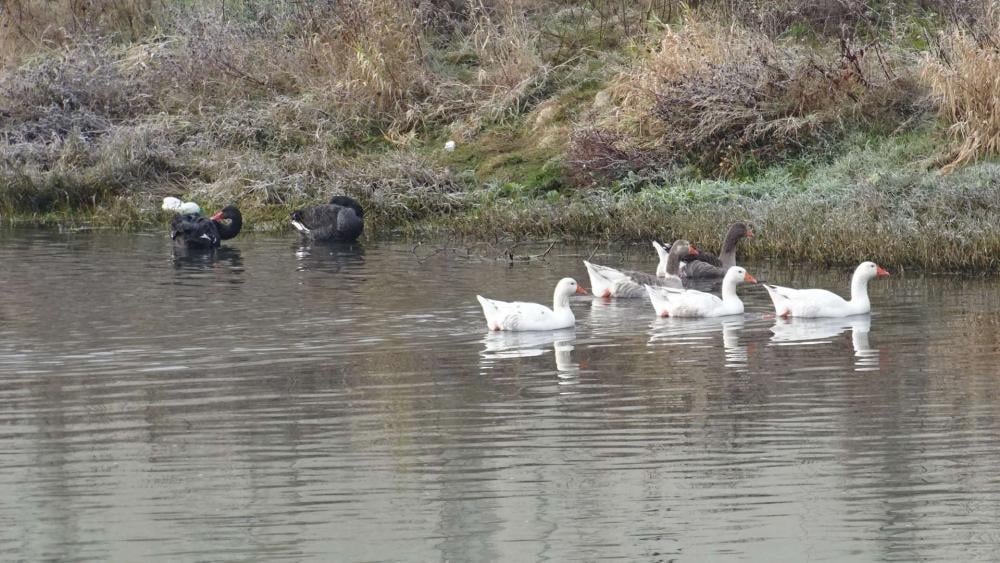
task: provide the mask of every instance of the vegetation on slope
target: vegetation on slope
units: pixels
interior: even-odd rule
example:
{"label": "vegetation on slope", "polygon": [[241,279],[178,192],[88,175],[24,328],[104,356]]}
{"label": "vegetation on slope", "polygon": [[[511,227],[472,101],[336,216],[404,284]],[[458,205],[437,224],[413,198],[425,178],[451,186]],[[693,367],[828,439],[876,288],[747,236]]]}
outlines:
{"label": "vegetation on slope", "polygon": [[[751,252],[794,259],[853,262],[860,256],[932,267],[991,268],[1000,254],[1000,169],[992,161],[1000,147],[1000,48],[1000,5],[989,1],[782,0],[771,2],[645,0],[625,3],[609,0],[309,0],[293,3],[253,0],[155,2],[151,0],[7,1],[0,9],[0,215],[9,220],[85,222],[137,227],[159,220],[158,201],[165,195],[184,196],[210,207],[235,201],[258,230],[283,228],[289,208],[348,192],[370,209],[370,233],[435,229],[472,236],[545,236],[668,239],[677,234],[714,241],[728,220],[751,220],[761,235]],[[442,150],[446,140],[456,141],[454,152]]]}

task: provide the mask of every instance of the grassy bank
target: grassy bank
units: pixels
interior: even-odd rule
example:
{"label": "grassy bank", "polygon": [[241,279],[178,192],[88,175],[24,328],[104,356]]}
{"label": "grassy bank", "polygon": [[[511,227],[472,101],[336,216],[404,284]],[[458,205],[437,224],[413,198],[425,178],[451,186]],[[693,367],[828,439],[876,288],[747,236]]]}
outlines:
{"label": "grassy bank", "polygon": [[368,211],[368,236],[442,234],[478,238],[556,237],[625,240],[688,238],[713,246],[732,220],[752,221],[759,238],[746,249],[754,257],[848,264],[867,257],[895,265],[945,269],[991,269],[1000,257],[1000,101],[994,77],[1000,72],[1000,11],[990,2],[878,2],[782,0],[753,8],[727,1],[455,0],[274,3],[268,0],[213,3],[110,0],[70,3],[15,0],[2,7],[0,33],[0,215],[6,223],[62,224],[137,229],[164,223],[158,201],[171,194],[214,207],[236,202],[254,230],[286,230],[288,210],[344,192],[360,199]]}

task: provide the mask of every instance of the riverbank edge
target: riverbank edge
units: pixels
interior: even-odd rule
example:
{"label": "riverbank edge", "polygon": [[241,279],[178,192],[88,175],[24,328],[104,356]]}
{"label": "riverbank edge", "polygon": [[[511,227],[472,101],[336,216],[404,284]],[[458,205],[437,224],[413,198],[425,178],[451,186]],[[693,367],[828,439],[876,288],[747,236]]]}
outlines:
{"label": "riverbank edge", "polygon": [[[633,243],[684,238],[715,252],[728,225],[739,220],[751,224],[756,236],[740,248],[743,259],[845,267],[871,259],[891,269],[916,269],[920,271],[982,273],[1000,268],[1000,165],[982,163],[948,178],[928,174],[926,182],[907,185],[874,177],[839,191],[798,190],[794,185],[785,190],[759,194],[756,186],[719,185],[714,201],[683,201],[686,192],[680,188],[630,192],[600,191],[563,195],[499,197],[494,189],[469,192],[460,210],[406,217],[391,209],[367,206],[365,242],[391,239],[447,241],[457,243],[552,241],[581,244]],[[74,231],[87,230],[142,231],[165,229],[171,215],[160,210],[151,196],[116,200],[108,205],[44,213],[7,212],[0,215],[0,226],[29,227]],[[245,232],[294,234],[287,219],[290,209],[285,206],[274,205],[245,210]]]}

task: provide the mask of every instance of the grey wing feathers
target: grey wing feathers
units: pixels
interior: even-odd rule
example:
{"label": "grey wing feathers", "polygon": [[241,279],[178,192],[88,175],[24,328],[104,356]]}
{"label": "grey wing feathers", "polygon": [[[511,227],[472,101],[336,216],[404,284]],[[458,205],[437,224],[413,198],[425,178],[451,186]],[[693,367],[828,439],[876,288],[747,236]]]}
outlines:
{"label": "grey wing feathers", "polygon": [[699,249],[699,254],[691,260],[687,261],[688,265],[699,262],[707,263],[714,266],[721,267],[722,265],[721,260],[714,254],[710,252]]}
{"label": "grey wing feathers", "polygon": [[324,204],[301,209],[301,221],[309,230],[309,235],[316,240],[325,241],[353,241],[359,237],[363,229],[363,222],[354,209],[334,204]]}
{"label": "grey wing feathers", "polygon": [[686,277],[694,279],[702,278],[713,278],[724,277],[726,272],[721,266],[717,266],[707,262],[701,261],[692,261],[685,265],[683,272]]}
{"label": "grey wing feathers", "polygon": [[663,280],[655,275],[642,272],[633,272],[624,272],[629,275],[630,279],[641,286],[642,285],[646,284],[654,286],[660,285]]}

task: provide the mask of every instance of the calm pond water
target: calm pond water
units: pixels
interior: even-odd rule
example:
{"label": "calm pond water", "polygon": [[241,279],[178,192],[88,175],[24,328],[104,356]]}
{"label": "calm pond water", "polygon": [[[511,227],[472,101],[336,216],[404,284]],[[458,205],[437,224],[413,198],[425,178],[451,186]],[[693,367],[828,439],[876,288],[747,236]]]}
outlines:
{"label": "calm pond water", "polygon": [[[303,247],[292,237],[242,236],[214,255],[176,253],[162,233],[143,235],[6,231],[0,239],[0,559],[441,561],[900,560],[962,561],[1000,558],[1000,286],[998,279],[901,274],[871,283],[874,315],[840,321],[775,322],[763,287],[742,287],[748,311],[744,319],[707,321],[655,318],[646,300],[612,303],[574,297],[577,329],[550,334],[488,335],[474,294],[550,302],[555,280],[570,274],[587,284],[582,262],[590,248],[555,247],[544,262],[507,264],[401,243],[371,243],[349,248]],[[849,270],[816,271],[760,264],[748,269],[761,280],[847,291]],[[655,257],[643,247],[631,247],[627,264],[652,271]],[[597,263],[621,264],[619,255],[596,255]]]}

